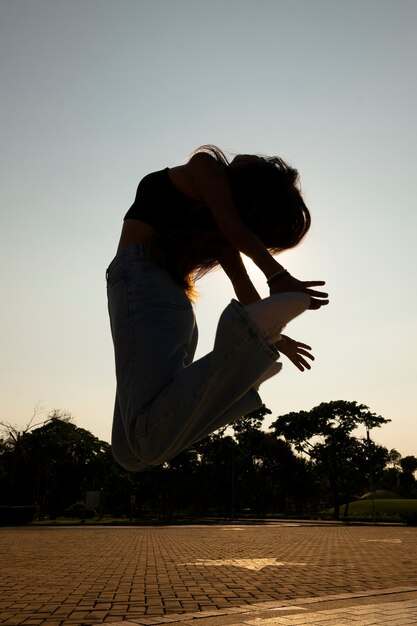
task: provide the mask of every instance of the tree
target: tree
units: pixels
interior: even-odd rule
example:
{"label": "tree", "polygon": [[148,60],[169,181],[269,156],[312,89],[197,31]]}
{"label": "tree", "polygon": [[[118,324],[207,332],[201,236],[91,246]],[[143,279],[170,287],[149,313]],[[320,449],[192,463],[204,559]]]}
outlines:
{"label": "tree", "polygon": [[3,430],[6,436],[6,440],[10,443],[16,443],[25,434],[40,426],[44,425],[53,419],[58,419],[64,422],[73,422],[74,420],[72,414],[67,411],[58,409],[53,409],[47,416],[47,417],[38,421],[37,417],[46,411],[39,401],[35,406],[31,417],[24,428],[22,430],[15,426],[9,422],[0,421],[0,426]]}
{"label": "tree", "polygon": [[[371,474],[379,473],[386,462],[388,453],[384,448],[377,446],[369,439],[357,438],[352,435],[353,431],[361,426],[366,428],[368,434],[370,429],[381,426],[390,421],[371,412],[367,406],[347,401],[335,401],[327,403],[322,403],[309,411],[294,412],[278,417],[271,427],[277,436],[283,436],[287,442],[294,446],[296,451],[305,455],[312,460],[317,470],[324,475],[327,480],[334,510],[334,518],[339,519],[340,497],[342,493],[348,500],[353,494],[353,488],[359,489],[365,475],[371,480]],[[372,472],[369,464],[372,456],[371,462]]]}
{"label": "tree", "polygon": [[417,470],[417,457],[410,455],[405,457],[401,458],[400,463],[401,469],[402,471],[399,478],[399,483],[403,491],[408,497],[417,495],[417,482],[414,475]]}
{"label": "tree", "polygon": [[371,458],[373,475],[378,478],[390,459],[392,467],[384,470],[384,481],[390,471],[402,492],[412,494],[417,490],[414,476],[417,466],[416,457],[403,457],[396,451],[389,452],[368,438],[355,437],[353,431],[358,426],[377,427],[388,421],[372,413],[363,405],[339,401],[318,406],[311,410],[282,416],[272,425],[273,433],[262,430],[263,419],[270,411],[264,407],[233,423],[233,437],[225,427],[207,437],[165,464],[137,474],[127,472],[114,461],[110,445],[74,424],[71,414],[56,409],[41,421],[37,409],[23,431],[4,423],[4,432],[0,440],[0,503],[8,505],[37,503],[43,515],[55,517],[77,501],[83,501],[87,491],[101,491],[105,496],[105,512],[118,516],[150,515],[165,518],[179,513],[229,516],[246,513],[263,517],[269,513],[299,514],[325,504],[329,491],[337,511],[339,499],[343,497],[347,501],[362,490],[370,474],[368,462]]}
{"label": "tree", "polygon": [[413,497],[417,496],[417,482],[415,478],[415,473],[417,470],[417,458],[411,455],[404,457],[394,449],[389,452],[389,466],[385,469],[383,479],[384,487],[392,490],[405,497]]}
{"label": "tree", "polygon": [[34,424],[32,430],[31,423],[21,432],[9,427],[6,439],[6,450],[2,457],[2,462],[7,474],[7,482],[5,486],[5,498],[8,504],[38,504],[41,516],[48,515],[55,516],[62,513],[64,509],[78,500],[84,500],[86,490],[100,489],[105,481],[105,473],[102,460],[110,450],[110,445],[99,440],[86,430],[79,428],[72,423],[72,416],[66,412],[55,410],[43,422],[41,426]]}
{"label": "tree", "polygon": [[233,517],[236,509],[236,459],[238,445],[234,438],[225,434],[225,429],[221,429],[200,441],[193,446],[199,460],[196,477],[199,488],[193,497],[195,509],[205,513],[214,513],[219,516],[226,516]]}
{"label": "tree", "polygon": [[411,456],[402,457],[399,462],[400,466],[404,473],[408,473],[413,474],[417,471],[417,459],[415,456],[409,455]]}

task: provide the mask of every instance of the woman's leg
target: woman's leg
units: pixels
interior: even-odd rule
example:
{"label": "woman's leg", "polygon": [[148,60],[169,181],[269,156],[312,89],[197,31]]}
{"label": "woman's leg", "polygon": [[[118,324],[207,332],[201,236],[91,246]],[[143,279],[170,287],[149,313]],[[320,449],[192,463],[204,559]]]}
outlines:
{"label": "woman's leg", "polygon": [[[210,426],[205,425],[202,430],[192,424],[190,425],[189,434],[190,440],[186,447],[189,447],[208,436],[216,430],[223,427],[248,414],[260,407],[262,403],[255,389],[251,390],[215,421],[210,423]],[[126,469],[130,471],[137,472],[143,471],[155,465],[141,460],[134,453],[128,443],[123,425],[118,399],[116,394],[112,434],[112,450],[116,461]],[[172,453],[163,460],[169,461],[186,448],[177,449],[173,448]]]}
{"label": "woman's leg", "polygon": [[170,277],[152,262],[147,245],[139,244],[124,249],[112,262],[107,272],[108,303],[115,354],[117,386],[112,433],[112,447],[114,455],[120,464],[131,470],[150,465],[142,462],[131,443],[146,427],[138,416],[141,409],[150,403],[173,378],[176,371],[192,362],[197,343],[198,333],[191,304],[181,289],[177,287]]}
{"label": "woman's leg", "polygon": [[133,459],[137,459],[137,469],[162,462],[175,456],[188,446],[218,428],[260,407],[262,403],[257,393],[252,389],[259,379],[277,358],[278,354],[266,341],[246,310],[235,300],[224,310],[219,322],[213,352],[191,364],[195,347],[196,327],[192,308],[183,291],[179,289],[167,274],[143,255],[143,246],[129,246],[130,250],[116,258],[109,270],[108,281],[109,309],[116,356],[117,398],[113,443],[116,458],[123,465],[133,470]]}
{"label": "woman's leg", "polygon": [[139,458],[153,464],[157,464],[175,456],[198,439],[219,427],[236,419],[260,407],[262,403],[258,395],[251,390],[256,382],[278,357],[277,352],[265,343],[243,308],[238,302],[233,301],[224,311],[220,319],[213,351],[190,365],[177,370],[173,378],[148,405],[144,406],[136,417],[136,424],[141,426],[130,440],[130,444]]}
{"label": "woman's leg", "polygon": [[137,472],[142,471],[150,467],[149,463],[144,462],[137,458],[128,442],[122,417],[117,392],[116,395],[114,409],[112,431],[112,450],[115,460],[126,469],[130,471]]}

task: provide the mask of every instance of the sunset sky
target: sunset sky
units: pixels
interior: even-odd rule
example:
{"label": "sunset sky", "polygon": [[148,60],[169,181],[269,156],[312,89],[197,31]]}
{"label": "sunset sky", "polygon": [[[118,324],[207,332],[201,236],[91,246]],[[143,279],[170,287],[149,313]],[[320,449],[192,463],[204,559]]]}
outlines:
{"label": "sunset sky", "polygon": [[[0,420],[24,427],[38,402],[46,411],[57,408],[73,413],[77,424],[109,442],[115,386],[113,353],[106,307],[104,272],[115,253],[124,213],[132,202],[138,182],[146,173],[185,162],[195,147],[211,142],[233,153],[278,154],[300,170],[304,198],[312,213],[312,228],[304,243],[278,260],[298,279],[326,279],[332,303],[325,310],[305,313],[288,327],[287,334],[312,345],[316,360],[311,372],[301,373],[286,361],[281,374],[261,387],[262,397],[274,417],[333,400],[355,400],[393,422],[372,434],[380,444],[417,457],[416,296],[416,113],[417,3],[413,0],[209,0],[30,0],[0,0],[1,190]],[[234,295],[227,279],[218,271],[199,283],[200,298],[196,310],[200,333],[199,357],[212,349],[218,316]],[[256,269],[249,268],[258,288],[267,296],[266,281]]]}

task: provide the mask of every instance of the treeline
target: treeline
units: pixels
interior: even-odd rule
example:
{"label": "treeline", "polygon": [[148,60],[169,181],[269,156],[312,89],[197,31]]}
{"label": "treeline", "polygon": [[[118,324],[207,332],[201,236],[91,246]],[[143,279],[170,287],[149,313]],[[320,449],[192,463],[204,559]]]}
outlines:
{"label": "treeline", "polygon": [[179,515],[233,517],[245,515],[260,517],[271,515],[308,515],[333,506],[336,519],[340,513],[340,506],[371,490],[388,489],[404,497],[417,497],[417,483],[413,474],[417,469],[417,460],[414,456],[402,457],[398,452],[379,445],[370,436],[371,431],[390,421],[372,413],[366,406],[353,402],[337,401],[322,404],[310,410],[279,416],[266,431],[261,429],[265,416],[271,412],[265,407],[233,424],[233,432],[224,429],[215,433],[163,465],[138,474],[129,473],[116,464],[112,456],[110,445],[74,424],[71,416],[60,411],[53,411],[42,425],[19,432],[10,426],[4,426],[0,442],[0,505],[12,506],[36,504],[40,518],[56,518],[68,513],[76,503],[85,502],[87,492],[94,492],[100,496],[95,512],[116,517],[169,519]]}

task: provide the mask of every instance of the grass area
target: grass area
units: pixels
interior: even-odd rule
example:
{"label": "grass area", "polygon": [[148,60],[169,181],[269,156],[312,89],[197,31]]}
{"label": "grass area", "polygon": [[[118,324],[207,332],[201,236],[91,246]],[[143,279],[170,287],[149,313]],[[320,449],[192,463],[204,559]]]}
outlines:
{"label": "grass area", "polygon": [[[376,520],[398,522],[404,521],[408,523],[417,523],[417,499],[375,499],[374,502]],[[372,520],[373,513],[372,504],[372,500],[362,500],[349,503],[348,515],[348,519],[353,520]],[[322,512],[326,517],[332,515],[334,509],[330,509]],[[345,504],[340,506],[340,515],[343,516]]]}
{"label": "grass area", "polygon": [[[180,524],[218,523],[226,520],[214,517],[197,517],[177,515],[168,519],[162,517],[158,519],[149,517],[136,518],[103,516],[102,520],[97,517],[83,520],[78,518],[72,519],[62,517],[55,520],[47,520],[35,521],[32,525],[41,526],[45,525],[52,526],[104,526],[121,525],[128,526]],[[411,525],[417,525],[417,499],[375,499],[375,520],[382,522],[404,522]],[[353,521],[373,521],[372,500],[361,500],[349,503],[348,520]],[[332,519],[333,509],[329,509],[318,514],[306,514],[302,516],[288,516],[292,519],[317,520]],[[267,519],[286,519],[286,516],[267,516]],[[340,519],[343,519],[345,505],[340,505]],[[245,520],[249,523],[255,519]],[[236,519],[244,520],[244,518],[238,518]]]}
{"label": "grass area", "polygon": [[37,526],[131,526],[150,526],[183,525],[214,524],[226,521],[231,521],[227,518],[205,517],[200,517],[175,515],[171,517],[136,517],[138,518],[104,516],[103,518],[96,517],[88,519],[60,517],[52,520],[51,519],[39,520],[34,521],[32,525]]}
{"label": "grass area", "polygon": [[32,525],[39,526],[76,526],[80,525],[87,526],[99,526],[124,525],[128,526],[133,525],[135,526],[140,525],[150,525],[167,524],[166,520],[150,519],[151,518],[141,519],[117,518],[105,516],[101,519],[96,517],[90,519],[72,518],[58,518],[53,520],[47,519],[34,521]]}

